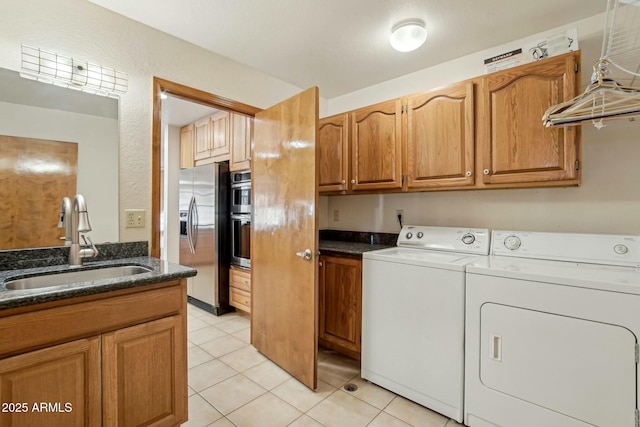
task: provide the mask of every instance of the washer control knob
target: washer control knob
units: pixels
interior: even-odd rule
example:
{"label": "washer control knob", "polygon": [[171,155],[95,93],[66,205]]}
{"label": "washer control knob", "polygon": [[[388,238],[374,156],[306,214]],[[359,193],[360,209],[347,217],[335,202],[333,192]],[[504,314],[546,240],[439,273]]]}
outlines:
{"label": "washer control knob", "polygon": [[417,238],[420,239],[424,236],[423,232],[418,232],[417,234]]}
{"label": "washer control knob", "polygon": [[469,245],[475,242],[475,238],[474,234],[470,233],[466,233],[466,234],[462,236],[462,242],[467,245]]}
{"label": "washer control knob", "polygon": [[521,245],[521,241],[519,237],[515,236],[508,236],[504,241],[504,245],[507,249],[511,250],[515,250],[519,248]]}
{"label": "washer control knob", "polygon": [[623,244],[618,244],[613,247],[615,253],[622,255],[626,254],[628,251],[629,250],[627,246]]}
{"label": "washer control knob", "polygon": [[413,233],[409,232],[407,232],[405,236],[407,239],[411,239],[413,237]]}

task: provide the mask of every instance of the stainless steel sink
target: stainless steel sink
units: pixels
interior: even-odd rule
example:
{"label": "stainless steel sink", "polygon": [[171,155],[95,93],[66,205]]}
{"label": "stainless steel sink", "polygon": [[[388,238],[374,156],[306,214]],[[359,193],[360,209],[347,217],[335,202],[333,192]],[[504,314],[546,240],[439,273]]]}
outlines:
{"label": "stainless steel sink", "polygon": [[135,265],[126,265],[122,266],[113,266],[95,269],[71,271],[63,273],[48,273],[40,275],[21,278],[12,280],[10,279],[4,282],[5,287],[10,290],[19,290],[40,288],[84,282],[122,277],[140,274],[152,271],[152,269],[147,267]]}

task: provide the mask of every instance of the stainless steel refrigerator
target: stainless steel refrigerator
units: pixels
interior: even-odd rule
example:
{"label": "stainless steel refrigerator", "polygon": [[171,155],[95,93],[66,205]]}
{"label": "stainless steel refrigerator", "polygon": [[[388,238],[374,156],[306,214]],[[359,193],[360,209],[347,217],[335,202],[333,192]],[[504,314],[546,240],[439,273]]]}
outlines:
{"label": "stainless steel refrigerator", "polygon": [[229,173],[228,162],[209,164],[181,170],[179,177],[180,240],[180,264],[195,268],[198,272],[196,276],[188,279],[188,301],[218,316],[232,310],[229,304],[229,288],[228,284],[229,268]]}

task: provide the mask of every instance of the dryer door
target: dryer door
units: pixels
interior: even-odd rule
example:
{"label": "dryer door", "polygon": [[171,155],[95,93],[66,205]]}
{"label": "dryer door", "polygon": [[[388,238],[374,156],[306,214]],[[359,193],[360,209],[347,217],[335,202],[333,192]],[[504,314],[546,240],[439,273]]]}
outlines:
{"label": "dryer door", "polygon": [[595,425],[631,426],[635,423],[636,391],[635,335],[627,329],[619,326],[486,302],[481,309],[481,352],[480,377],[485,386],[552,411]]}

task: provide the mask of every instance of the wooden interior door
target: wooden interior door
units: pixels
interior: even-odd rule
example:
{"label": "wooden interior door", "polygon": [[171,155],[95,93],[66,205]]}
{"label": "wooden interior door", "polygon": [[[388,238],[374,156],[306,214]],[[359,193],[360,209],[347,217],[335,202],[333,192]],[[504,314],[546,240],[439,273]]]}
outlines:
{"label": "wooden interior door", "polygon": [[[314,87],[255,115],[252,182],[253,187],[252,258],[252,344],[262,353],[310,388],[315,389],[317,385],[317,346],[318,280],[316,256],[317,250],[317,200],[316,143],[318,116],[318,88]],[[308,250],[310,257],[297,256]]]}

